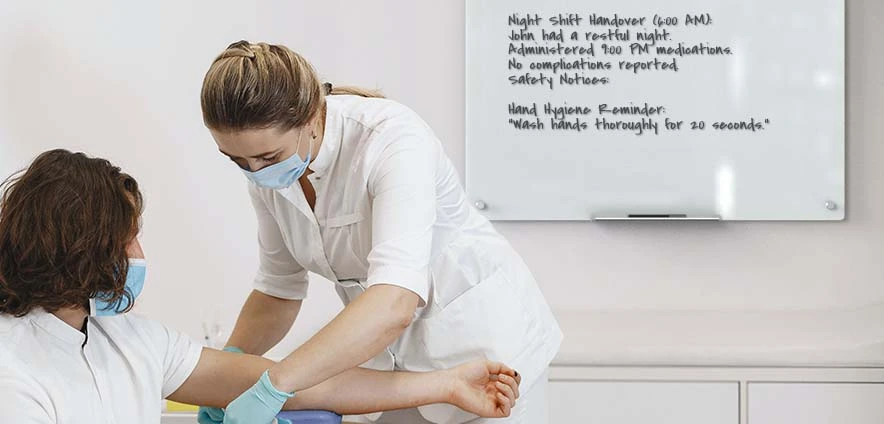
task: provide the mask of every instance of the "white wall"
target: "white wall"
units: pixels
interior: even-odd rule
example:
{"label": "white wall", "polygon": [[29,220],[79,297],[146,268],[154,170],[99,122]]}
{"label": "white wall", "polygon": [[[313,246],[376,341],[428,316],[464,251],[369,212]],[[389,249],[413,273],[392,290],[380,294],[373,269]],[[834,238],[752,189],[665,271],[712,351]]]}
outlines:
{"label": "white wall", "polygon": [[[284,43],[304,54],[329,82],[377,87],[418,111],[435,128],[460,171],[464,162],[464,5],[462,1],[369,0],[198,2],[52,2],[52,6],[24,0],[3,0],[0,9],[0,175],[24,165],[38,152],[53,147],[80,149],[112,159],[140,180],[147,198],[143,242],[150,262],[149,282],[139,310],[202,338],[202,322],[217,320],[228,330],[249,287],[255,261],[254,220],[239,172],[218,154],[201,122],[198,97],[202,76],[214,56],[229,43],[242,38]],[[551,304],[558,310],[640,309],[777,310],[850,308],[884,302],[884,175],[881,119],[884,115],[884,83],[879,75],[884,63],[884,4],[876,0],[848,0],[848,220],[842,223],[616,224],[564,223],[502,223],[497,225],[531,265]],[[315,282],[300,326],[287,344],[296,344],[340,309],[328,282]]]}

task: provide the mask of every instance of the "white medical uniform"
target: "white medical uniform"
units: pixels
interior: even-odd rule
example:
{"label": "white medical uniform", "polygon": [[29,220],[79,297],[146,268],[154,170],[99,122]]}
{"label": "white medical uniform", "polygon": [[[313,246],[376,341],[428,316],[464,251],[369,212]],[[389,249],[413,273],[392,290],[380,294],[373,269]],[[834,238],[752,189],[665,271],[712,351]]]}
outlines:
{"label": "white medical uniform", "polygon": [[[432,130],[415,112],[391,100],[336,95],[327,97],[326,125],[320,151],[309,166],[313,173],[308,177],[316,193],[315,210],[311,211],[299,183],[278,191],[250,184],[250,194],[258,217],[260,262],[254,288],[268,295],[289,299],[303,299],[307,292],[309,271],[335,282],[338,294],[347,305],[374,284],[393,284],[414,292],[422,299],[414,321],[401,337],[365,366],[377,369],[423,371],[447,368],[481,357],[511,364],[523,377],[522,387],[531,388],[544,374],[561,345],[562,333],[533,276],[517,252],[469,202],[453,166]],[[422,416],[434,423],[461,423],[476,418],[445,404],[418,408]]]}
{"label": "white medical uniform", "polygon": [[185,336],[154,322],[129,314],[113,317],[88,318],[86,335],[43,310],[36,310],[21,318],[0,314],[0,424],[160,424],[161,400],[179,388],[195,369],[201,354],[201,346]]}

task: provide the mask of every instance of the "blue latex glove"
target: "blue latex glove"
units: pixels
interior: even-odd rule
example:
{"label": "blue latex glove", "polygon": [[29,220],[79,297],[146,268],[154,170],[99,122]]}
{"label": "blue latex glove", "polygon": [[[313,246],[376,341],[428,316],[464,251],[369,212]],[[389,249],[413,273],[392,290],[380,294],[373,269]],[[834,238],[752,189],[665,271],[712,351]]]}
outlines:
{"label": "blue latex glove", "polygon": [[204,407],[200,407],[198,413],[197,420],[199,424],[222,424],[224,419],[224,412],[221,408]]}
{"label": "blue latex glove", "polygon": [[295,395],[280,391],[274,387],[270,381],[269,372],[265,371],[257,383],[229,404],[225,411],[224,424],[271,424],[282,409],[286,401]]}
{"label": "blue latex glove", "polygon": [[[224,419],[225,413],[221,408],[205,407],[200,407],[198,413],[198,424],[222,424]],[[240,349],[233,346],[228,346],[223,349],[223,351],[238,353],[245,353]]]}

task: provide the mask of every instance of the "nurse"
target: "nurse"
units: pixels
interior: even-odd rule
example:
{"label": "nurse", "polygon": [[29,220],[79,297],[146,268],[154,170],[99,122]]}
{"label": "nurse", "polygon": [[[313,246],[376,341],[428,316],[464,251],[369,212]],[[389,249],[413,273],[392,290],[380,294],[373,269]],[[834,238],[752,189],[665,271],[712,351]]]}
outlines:
{"label": "nurse", "polygon": [[[517,252],[468,201],[454,167],[432,129],[414,111],[367,89],[337,88],[321,83],[311,65],[301,56],[284,46],[240,41],[231,45],[215,59],[205,76],[201,94],[202,117],[221,153],[239,167],[249,181],[249,193],[257,216],[260,259],[253,290],[243,306],[227,349],[260,355],[279,342],[292,327],[307,293],[308,271],[331,281],[346,307],[332,322],[268,371],[273,388],[292,395],[359,365],[381,370],[428,371],[450,367],[469,359],[482,358],[508,363],[522,375],[521,396],[509,418],[488,421],[449,405],[434,405],[364,417],[365,422],[396,423],[547,423],[547,369],[560,347],[562,333],[533,276]],[[278,410],[264,402],[266,387],[258,383],[227,406],[224,424],[269,423]]]}

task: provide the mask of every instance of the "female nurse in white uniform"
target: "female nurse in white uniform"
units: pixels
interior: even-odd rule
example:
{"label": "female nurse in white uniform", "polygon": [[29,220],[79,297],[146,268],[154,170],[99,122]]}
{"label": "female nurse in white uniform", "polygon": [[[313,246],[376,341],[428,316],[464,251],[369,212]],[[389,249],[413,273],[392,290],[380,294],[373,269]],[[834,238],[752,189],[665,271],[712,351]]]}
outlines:
{"label": "female nurse in white uniform", "polygon": [[[543,424],[547,422],[546,388],[547,370],[561,343],[562,334],[529,269],[507,241],[468,202],[456,171],[430,127],[411,109],[369,91],[321,84],[312,66],[304,58],[284,46],[242,41],[230,45],[213,63],[205,76],[201,96],[203,118],[221,152],[238,166],[249,180],[249,192],[257,214],[260,261],[252,292],[242,309],[227,349],[262,355],[291,329],[307,292],[308,271],[331,280],[346,306],[336,318],[300,348],[269,370],[271,384],[278,393],[294,394],[353,367],[423,371],[452,367],[469,359],[484,357],[509,364],[522,376],[521,395],[509,418],[488,421],[446,405],[433,405],[363,418],[382,423],[514,423]],[[266,406],[267,388],[257,384],[227,407],[224,423],[257,423],[276,414],[275,405]]]}

